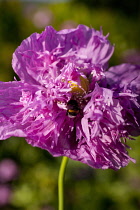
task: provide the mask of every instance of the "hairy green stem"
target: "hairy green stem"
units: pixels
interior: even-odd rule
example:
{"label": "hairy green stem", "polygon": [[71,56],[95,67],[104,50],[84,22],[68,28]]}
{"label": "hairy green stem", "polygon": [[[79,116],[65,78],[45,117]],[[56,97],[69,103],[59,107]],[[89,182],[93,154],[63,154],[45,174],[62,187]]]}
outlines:
{"label": "hairy green stem", "polygon": [[64,194],[63,190],[64,191],[63,187],[65,172],[68,161],[68,158],[67,157],[63,157],[62,160],[59,172],[58,181],[58,194],[59,208],[57,209],[62,210],[64,209]]}

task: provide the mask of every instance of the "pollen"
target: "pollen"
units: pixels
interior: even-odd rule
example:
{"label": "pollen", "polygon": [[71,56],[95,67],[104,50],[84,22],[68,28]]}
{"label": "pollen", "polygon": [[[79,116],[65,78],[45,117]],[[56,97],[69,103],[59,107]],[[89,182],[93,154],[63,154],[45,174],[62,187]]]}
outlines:
{"label": "pollen", "polygon": [[80,78],[80,84],[76,83],[78,82],[73,81],[69,81],[71,90],[71,92],[76,94],[81,95],[86,94],[84,93],[88,92],[89,86],[89,82],[87,78],[80,76],[79,80]]}

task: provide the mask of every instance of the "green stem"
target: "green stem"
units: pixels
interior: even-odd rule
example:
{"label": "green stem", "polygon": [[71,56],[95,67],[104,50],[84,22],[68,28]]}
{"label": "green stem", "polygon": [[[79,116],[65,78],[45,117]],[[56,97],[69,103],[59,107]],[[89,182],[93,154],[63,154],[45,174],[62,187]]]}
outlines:
{"label": "green stem", "polygon": [[65,173],[66,167],[68,162],[68,158],[67,157],[63,157],[62,160],[59,172],[58,181],[58,194],[59,206],[59,210],[63,210],[64,208],[64,201],[63,196],[64,198],[63,193],[63,185]]}

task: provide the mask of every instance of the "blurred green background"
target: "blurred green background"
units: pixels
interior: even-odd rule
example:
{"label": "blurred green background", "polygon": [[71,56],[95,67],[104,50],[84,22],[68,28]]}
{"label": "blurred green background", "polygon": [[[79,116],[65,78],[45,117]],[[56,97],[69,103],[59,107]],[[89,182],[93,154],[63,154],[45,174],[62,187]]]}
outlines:
{"label": "blurred green background", "polygon": [[[120,1],[102,0],[76,0],[50,3],[38,1],[12,1],[0,0],[0,81],[6,81],[13,80],[14,74],[11,65],[12,54],[22,40],[26,38],[33,32],[41,32],[47,25],[51,25],[57,30],[68,28],[75,27],[79,24],[85,24],[98,30],[103,27],[104,34],[110,33],[109,39],[115,46],[115,51],[110,61],[110,65],[116,65],[125,62],[140,64],[140,4],[138,0],[128,1],[124,0]],[[57,210],[57,179],[61,158],[53,158],[49,153],[38,148],[34,148],[27,144],[23,138],[12,138],[5,141],[0,141],[0,209],[5,210]],[[127,167],[123,168],[118,171],[108,170],[95,170],[84,164],[70,160],[68,166],[66,173],[65,186],[65,210],[124,210],[140,210],[140,137],[135,141],[127,142],[133,149],[129,151],[129,155],[137,160],[136,164],[130,163]],[[11,161],[10,164],[12,168],[11,170],[6,161]]]}

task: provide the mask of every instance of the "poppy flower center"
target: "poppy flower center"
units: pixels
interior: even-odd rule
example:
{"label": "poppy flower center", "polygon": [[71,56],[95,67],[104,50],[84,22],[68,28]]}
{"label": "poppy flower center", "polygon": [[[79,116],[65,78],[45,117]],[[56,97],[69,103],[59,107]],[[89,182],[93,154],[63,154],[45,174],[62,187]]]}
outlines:
{"label": "poppy flower center", "polygon": [[88,92],[89,86],[89,82],[87,78],[82,76],[81,77],[80,75],[79,80],[78,82],[73,81],[69,81],[70,85],[71,91],[74,95],[78,95],[79,96],[83,95]]}

